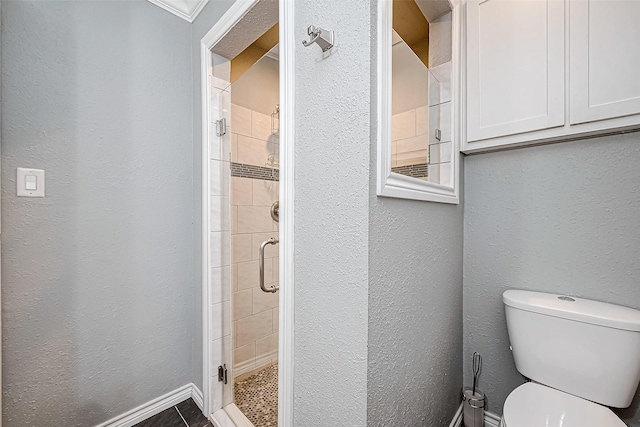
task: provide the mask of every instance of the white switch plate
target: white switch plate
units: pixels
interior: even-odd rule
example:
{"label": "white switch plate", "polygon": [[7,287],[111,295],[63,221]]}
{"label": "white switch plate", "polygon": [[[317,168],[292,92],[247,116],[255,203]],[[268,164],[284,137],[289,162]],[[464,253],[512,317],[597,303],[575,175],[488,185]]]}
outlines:
{"label": "white switch plate", "polygon": [[[45,174],[44,170],[23,168],[17,168],[17,196],[22,197],[45,197]],[[35,176],[36,182],[36,190],[27,190],[26,176]]]}

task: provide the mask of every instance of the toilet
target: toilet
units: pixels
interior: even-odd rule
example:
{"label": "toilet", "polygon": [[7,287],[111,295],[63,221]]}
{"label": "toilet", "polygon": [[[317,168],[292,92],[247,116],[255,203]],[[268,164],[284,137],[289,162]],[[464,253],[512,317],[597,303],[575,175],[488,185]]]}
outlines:
{"label": "toilet", "polygon": [[622,408],[630,406],[640,380],[640,311],[616,305],[568,296],[520,290],[509,290],[503,293],[509,338],[516,367],[521,374],[531,380],[512,391],[505,401],[500,427],[627,427],[608,407]]}

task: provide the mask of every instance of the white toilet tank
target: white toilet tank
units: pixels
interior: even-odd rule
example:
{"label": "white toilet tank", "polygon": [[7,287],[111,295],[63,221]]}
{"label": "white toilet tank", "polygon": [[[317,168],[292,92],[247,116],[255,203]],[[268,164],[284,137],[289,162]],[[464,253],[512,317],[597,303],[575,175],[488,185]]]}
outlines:
{"label": "white toilet tank", "polygon": [[517,370],[532,380],[567,393],[611,407],[629,407],[640,380],[640,311],[616,305],[579,298],[545,293],[517,290],[509,290],[503,293],[509,337]]}

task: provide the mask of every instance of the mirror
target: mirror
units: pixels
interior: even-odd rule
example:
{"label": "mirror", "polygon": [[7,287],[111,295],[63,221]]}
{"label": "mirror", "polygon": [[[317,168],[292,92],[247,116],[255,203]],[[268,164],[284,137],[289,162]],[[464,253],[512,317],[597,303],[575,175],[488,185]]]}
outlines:
{"label": "mirror", "polygon": [[[439,92],[438,82],[405,41],[394,30],[393,34],[392,57],[392,140],[391,168],[393,172],[423,180],[429,180],[428,166],[430,158],[429,153],[430,138],[435,132],[435,123],[429,123],[429,93],[435,93]],[[432,172],[431,178],[435,177]]]}
{"label": "mirror", "polygon": [[379,26],[380,31],[379,48],[382,74],[379,78],[380,129],[378,148],[378,195],[451,203],[458,203],[457,157],[458,152],[453,130],[454,120],[452,73],[454,56],[453,23],[456,10],[447,0],[384,0],[380,3]]}

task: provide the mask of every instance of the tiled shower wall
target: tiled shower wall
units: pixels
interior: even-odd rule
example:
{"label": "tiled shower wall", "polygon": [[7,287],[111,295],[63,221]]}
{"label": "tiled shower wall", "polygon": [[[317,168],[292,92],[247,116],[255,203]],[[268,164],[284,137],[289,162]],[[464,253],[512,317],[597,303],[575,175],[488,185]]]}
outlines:
{"label": "tiled shower wall", "polygon": [[[425,106],[393,115],[391,125],[391,165],[393,171],[443,185],[450,185],[452,145],[451,108],[451,62],[429,69],[429,103]],[[436,129],[440,129],[440,140],[436,139]]]}
{"label": "tiled shower wall", "polygon": [[[277,136],[272,135],[271,116],[232,104],[231,111],[231,157],[233,164],[231,182],[232,297],[233,357],[233,375],[237,376],[278,360],[278,294],[266,293],[260,290],[258,261],[259,247],[262,242],[272,237],[278,238],[278,223],[271,218],[270,211],[271,205],[278,200],[279,184],[275,168],[279,146]],[[269,287],[278,282],[279,272],[278,245],[268,245],[265,250],[265,284]]]}
{"label": "tiled shower wall", "polygon": [[232,354],[231,341],[231,294],[230,290],[231,268],[230,172],[230,161],[231,140],[230,135],[217,136],[215,121],[221,118],[229,119],[230,103],[229,82],[229,61],[214,54],[214,63],[209,77],[211,94],[209,125],[209,171],[210,177],[209,200],[210,210],[209,269],[211,316],[211,337],[213,341],[209,343],[210,355],[209,374],[211,378],[211,387],[209,397],[209,409],[213,412],[232,402],[233,394],[232,385],[217,381],[218,366],[228,364]]}
{"label": "tiled shower wall", "polygon": [[429,130],[428,107],[426,106],[393,115],[392,120],[392,167],[401,167],[411,165],[427,164],[428,159],[427,139]]}
{"label": "tiled shower wall", "polygon": [[[429,127],[430,131],[429,140],[429,181],[448,186],[451,185],[451,165],[453,149],[452,136],[451,81],[451,61],[430,68],[430,79],[437,80],[437,84],[430,84],[429,105]],[[441,133],[440,141],[435,138],[435,129],[440,129]],[[433,86],[434,90],[430,91]]]}
{"label": "tiled shower wall", "polygon": [[[394,171],[445,185],[450,185],[452,145],[451,97],[450,84],[451,61],[430,69],[429,77],[429,94],[428,105],[393,115],[392,120],[392,167]],[[440,140],[436,139],[435,130],[440,128],[441,134]],[[427,163],[429,167],[420,167]]]}
{"label": "tiled shower wall", "polygon": [[[453,151],[452,134],[453,126],[451,104],[452,94],[451,90],[452,70],[451,62],[452,54],[452,13],[450,12],[429,23],[429,34],[430,45],[429,54],[430,74],[429,95],[429,113],[430,129],[440,128],[441,132],[441,141],[436,140],[433,130],[429,138],[429,181],[448,186],[452,185],[452,159]],[[437,90],[431,90],[435,79],[437,83]]]}

